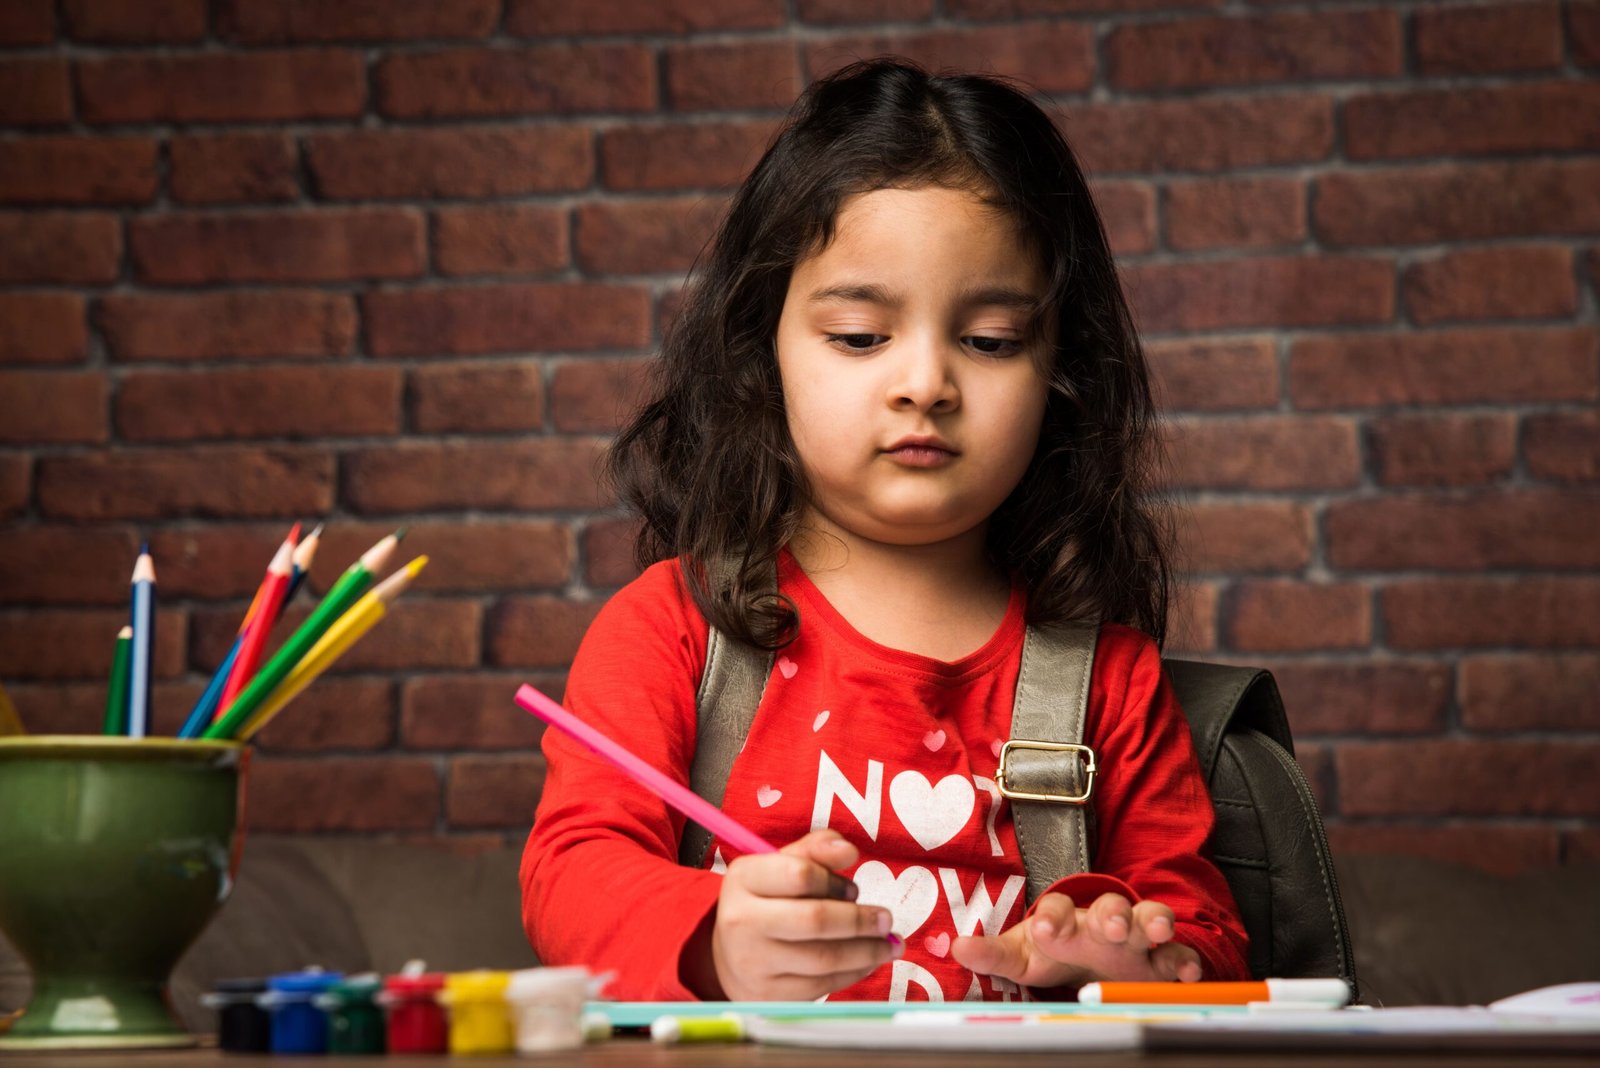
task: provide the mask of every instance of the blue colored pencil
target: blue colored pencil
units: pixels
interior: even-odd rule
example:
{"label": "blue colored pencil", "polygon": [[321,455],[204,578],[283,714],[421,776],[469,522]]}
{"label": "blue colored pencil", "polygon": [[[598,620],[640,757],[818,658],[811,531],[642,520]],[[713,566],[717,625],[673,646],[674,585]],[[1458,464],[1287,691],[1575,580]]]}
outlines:
{"label": "blue colored pencil", "polygon": [[186,720],[177,736],[181,739],[198,738],[213,718],[227,680],[231,672],[243,642],[241,633],[235,640],[223,661],[212,677],[206,689]]}
{"label": "blue colored pencil", "polygon": [[132,575],[131,612],[132,644],[129,668],[129,695],[126,725],[128,737],[141,738],[147,736],[149,725],[153,646],[154,642],[156,578],[152,559],[146,542],[142,547]]}

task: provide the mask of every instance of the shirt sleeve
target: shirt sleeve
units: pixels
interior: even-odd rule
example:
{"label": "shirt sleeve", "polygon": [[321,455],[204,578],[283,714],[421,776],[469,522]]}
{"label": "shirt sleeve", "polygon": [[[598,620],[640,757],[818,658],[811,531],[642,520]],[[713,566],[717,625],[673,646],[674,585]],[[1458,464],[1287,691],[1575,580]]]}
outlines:
{"label": "shirt sleeve", "polygon": [[[1096,753],[1098,772],[1092,801],[1097,822],[1092,874],[1070,877],[1056,884],[1082,908],[1104,892],[1122,892],[1132,901],[1152,899],[1170,906],[1176,917],[1174,940],[1197,950],[1207,980],[1248,980],[1247,937],[1227,881],[1210,858],[1207,844],[1214,822],[1214,810],[1185,718],[1162,667],[1155,642],[1129,628],[1109,626],[1103,630],[1098,648],[1085,734]],[[1108,876],[1124,885],[1120,890],[1103,878]]]}
{"label": "shirt sleeve", "polygon": [[[520,868],[523,925],[536,954],[544,964],[579,964],[615,975],[606,994],[624,1000],[694,1000],[679,972],[684,947],[715,906],[722,880],[718,874],[679,866],[676,857],[684,819],[657,797],[559,731],[546,729],[541,743],[549,770]],[[658,564],[610,599],[588,630],[573,663],[564,702],[569,710],[685,786],[695,744],[695,697],[705,652],[706,625],[680,588],[675,565]]]}

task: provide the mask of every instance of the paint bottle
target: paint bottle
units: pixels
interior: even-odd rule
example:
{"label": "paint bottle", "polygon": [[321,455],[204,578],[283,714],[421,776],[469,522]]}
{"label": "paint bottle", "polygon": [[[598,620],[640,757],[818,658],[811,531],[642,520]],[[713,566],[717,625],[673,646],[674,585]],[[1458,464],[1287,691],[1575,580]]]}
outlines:
{"label": "paint bottle", "polygon": [[579,1048],[585,1041],[584,1004],[589,994],[591,975],[586,967],[540,967],[512,972],[504,995],[513,1019],[517,1053],[528,1053]]}
{"label": "paint bottle", "polygon": [[211,992],[201,996],[201,1004],[218,1012],[218,1044],[221,1051],[239,1053],[265,1053],[271,1049],[271,1020],[269,1014],[258,1002],[267,989],[267,980],[260,978],[237,978],[216,981]]}
{"label": "paint bottle", "polygon": [[385,979],[382,993],[377,996],[378,1003],[387,1010],[387,1049],[390,1054],[409,1053],[444,1054],[448,1047],[447,1013],[438,1000],[445,983],[445,975],[409,969]]}
{"label": "paint bottle", "polygon": [[514,1033],[506,997],[510,973],[503,971],[478,970],[451,974],[446,977],[445,989],[440,996],[450,1015],[450,1053],[454,1055],[510,1053],[514,1048]]}
{"label": "paint bottle", "polygon": [[276,1054],[321,1054],[327,1050],[327,1021],[325,1012],[315,1004],[317,997],[342,980],[342,973],[325,971],[319,968],[309,968],[302,971],[278,974],[268,978],[267,991],[260,997],[260,1003],[271,1015],[271,1053]]}
{"label": "paint bottle", "polygon": [[327,1052],[331,1054],[381,1054],[385,1052],[385,1024],[382,1010],[375,1000],[382,984],[377,974],[367,973],[350,977],[333,985],[315,999],[315,1004],[327,1014]]}

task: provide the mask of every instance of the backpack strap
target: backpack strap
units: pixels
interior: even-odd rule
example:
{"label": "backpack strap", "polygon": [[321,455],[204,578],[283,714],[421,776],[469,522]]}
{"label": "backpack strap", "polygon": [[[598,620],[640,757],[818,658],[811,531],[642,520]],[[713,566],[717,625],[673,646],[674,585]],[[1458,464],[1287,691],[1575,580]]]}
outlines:
{"label": "backpack strap", "polygon": [[[776,655],[735,639],[711,625],[708,634],[706,660],[697,695],[695,753],[690,772],[690,789],[720,810],[731,767],[745,740],[760,704]],[[693,821],[686,821],[680,841],[679,864],[695,868],[702,868],[713,835]]]}
{"label": "backpack strap", "polygon": [[1168,658],[1163,663],[1189,724],[1205,778],[1210,783],[1225,733],[1232,729],[1255,729],[1268,736],[1292,756],[1293,745],[1285,709],[1272,675],[1264,669],[1231,666]]}
{"label": "backpack strap", "polygon": [[1095,774],[1094,753],[1081,744],[1099,623],[1078,624],[1026,630],[1014,704],[1010,741],[1003,746],[996,786],[1012,801],[1014,825],[1026,875],[1027,900],[1031,903],[1060,877],[1090,870],[1086,812]]}

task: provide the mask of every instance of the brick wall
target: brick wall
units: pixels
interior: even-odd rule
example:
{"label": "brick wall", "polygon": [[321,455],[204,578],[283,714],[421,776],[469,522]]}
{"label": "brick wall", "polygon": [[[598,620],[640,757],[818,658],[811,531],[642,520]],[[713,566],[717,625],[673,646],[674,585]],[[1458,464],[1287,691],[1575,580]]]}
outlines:
{"label": "brick wall", "polygon": [[289,0],[6,0],[0,27],[0,675],[35,730],[92,731],[137,542],[151,539],[161,579],[156,726],[173,731],[219,658],[273,548],[292,519],[330,521],[314,587],[399,523],[434,563],[387,623],[261,737],[251,812],[258,828],[502,839],[525,829],[542,780],[532,724],[508,699],[520,680],[555,686],[597,604],[630,575],[623,528],[590,475],[714,216],[807,76],[880,49],[1023,76],[1049,96],[1092,174],[1172,416],[1172,478],[1185,500],[1187,591],[1177,648],[1272,666],[1339,849],[1429,852],[1505,870],[1600,858],[1600,393],[1595,294],[1600,248],[1600,2],[1321,4],[1188,0],[402,0],[382,5]]}

